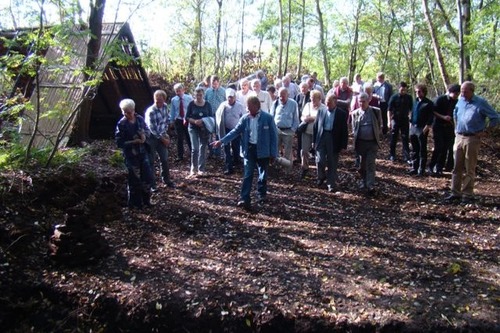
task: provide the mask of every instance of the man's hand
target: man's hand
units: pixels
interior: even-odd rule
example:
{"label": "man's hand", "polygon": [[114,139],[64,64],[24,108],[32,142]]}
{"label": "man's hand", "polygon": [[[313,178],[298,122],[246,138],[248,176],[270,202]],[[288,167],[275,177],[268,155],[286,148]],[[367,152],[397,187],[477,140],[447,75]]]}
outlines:
{"label": "man's hand", "polygon": [[216,148],[217,148],[221,147],[222,143],[222,141],[218,140],[219,141],[215,141],[209,144],[213,147]]}

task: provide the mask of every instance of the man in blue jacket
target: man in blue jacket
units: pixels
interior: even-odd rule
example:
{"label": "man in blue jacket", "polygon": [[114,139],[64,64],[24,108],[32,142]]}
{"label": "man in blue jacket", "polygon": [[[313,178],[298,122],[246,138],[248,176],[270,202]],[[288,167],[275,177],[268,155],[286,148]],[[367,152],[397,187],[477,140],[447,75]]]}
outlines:
{"label": "man in blue jacket", "polygon": [[277,132],[277,128],[273,116],[266,112],[262,112],[260,108],[260,102],[257,96],[252,96],[247,99],[247,107],[249,112],[241,118],[236,127],[219,140],[212,143],[215,148],[219,147],[223,144],[227,144],[241,135],[241,145],[240,154],[244,160],[244,172],[241,189],[240,199],[236,205],[250,211],[251,208],[251,196],[250,198],[254,170],[256,166],[258,171],[257,194],[259,203],[263,203],[266,200],[268,167],[278,155]]}

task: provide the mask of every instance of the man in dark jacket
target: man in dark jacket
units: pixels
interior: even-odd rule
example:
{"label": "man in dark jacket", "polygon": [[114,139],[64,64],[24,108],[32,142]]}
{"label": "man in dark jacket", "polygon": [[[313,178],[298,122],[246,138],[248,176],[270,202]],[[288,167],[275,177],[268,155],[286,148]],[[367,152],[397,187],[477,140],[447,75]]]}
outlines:
{"label": "man in dark jacket", "polygon": [[[313,144],[316,151],[317,176],[318,186],[322,185],[325,179],[327,180],[328,191],[333,193],[336,189],[337,171],[340,150],[347,148],[348,137],[347,118],[347,112],[337,107],[337,96],[333,94],[329,94],[326,98],[327,110],[320,108],[313,127]],[[325,175],[325,168],[328,169]]]}
{"label": "man in dark jacket", "polygon": [[427,163],[427,143],[428,135],[432,125],[434,117],[434,105],[432,101],[426,97],[427,93],[427,87],[422,84],[417,84],[415,87],[416,98],[411,115],[410,136],[410,140],[412,145],[412,167],[408,174],[412,175],[425,176],[425,170]]}
{"label": "man in dark jacket", "polygon": [[410,161],[409,134],[409,116],[412,110],[413,102],[412,97],[407,93],[408,87],[406,82],[400,82],[398,93],[393,95],[390,99],[388,105],[388,109],[390,125],[391,140],[390,143],[390,154],[389,159],[394,162],[396,159],[396,148],[399,134],[401,134],[403,157],[405,161]]}

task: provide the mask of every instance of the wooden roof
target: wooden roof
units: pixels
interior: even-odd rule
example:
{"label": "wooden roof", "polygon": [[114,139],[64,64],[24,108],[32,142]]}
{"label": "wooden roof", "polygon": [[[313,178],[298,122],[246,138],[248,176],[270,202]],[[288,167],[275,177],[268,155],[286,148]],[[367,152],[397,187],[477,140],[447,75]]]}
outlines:
{"label": "wooden roof", "polygon": [[[128,23],[104,23],[102,33],[98,72],[103,76],[97,90],[86,94],[91,101],[91,120],[89,131],[91,139],[113,138],[116,123],[121,116],[121,112],[118,106],[119,101],[124,98],[132,98],[136,103],[136,111],[141,114],[153,101],[153,94],[145,71],[141,65],[138,51]],[[56,137],[61,127],[66,123],[69,129],[66,136],[70,135],[71,127],[78,126],[70,115],[80,108],[86,90],[84,84],[84,75],[80,71],[85,65],[88,39],[88,34],[75,32],[69,38],[69,48],[59,47],[49,47],[44,55],[48,63],[41,66],[39,73],[39,96],[35,88],[29,97],[34,110],[26,110],[20,131],[24,141],[27,143],[35,126],[37,105],[40,105],[41,114],[34,146],[38,147],[53,146]],[[137,60],[129,65],[122,65],[111,61],[110,46],[115,50],[121,51]],[[58,61],[64,57],[68,57],[69,62]],[[30,83],[36,85],[35,80]]]}

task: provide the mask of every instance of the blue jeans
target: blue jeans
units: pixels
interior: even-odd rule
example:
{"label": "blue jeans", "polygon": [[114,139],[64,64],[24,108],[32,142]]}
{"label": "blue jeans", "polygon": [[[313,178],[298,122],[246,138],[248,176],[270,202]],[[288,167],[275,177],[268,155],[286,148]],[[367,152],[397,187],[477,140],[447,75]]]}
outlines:
{"label": "blue jeans", "polygon": [[196,172],[200,171],[205,172],[206,166],[206,151],[208,146],[209,136],[201,135],[201,131],[196,128],[190,127],[188,129],[191,142],[191,172]]}
{"label": "blue jeans", "polygon": [[241,199],[247,203],[252,202],[250,197],[253,180],[253,176],[255,167],[257,167],[258,172],[257,191],[259,198],[265,198],[267,191],[267,172],[269,164],[269,158],[257,158],[257,150],[256,145],[250,144],[249,147],[247,156],[244,160],[244,173],[241,190]]}
{"label": "blue jeans", "polygon": [[[239,136],[227,144],[224,144],[225,162],[225,170],[232,172],[235,164],[239,157],[240,149],[240,136]],[[226,133],[227,133],[231,130],[230,129],[226,129]]]}

